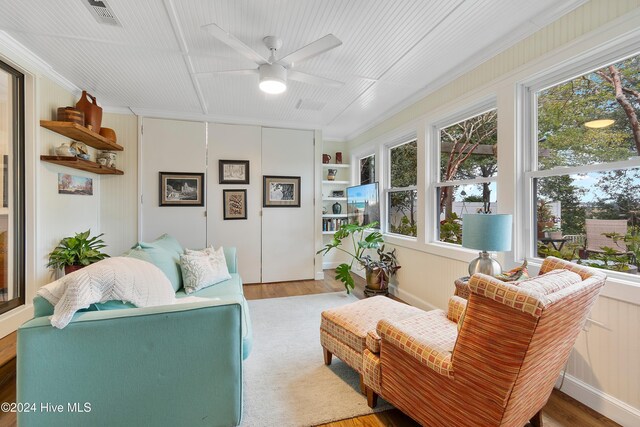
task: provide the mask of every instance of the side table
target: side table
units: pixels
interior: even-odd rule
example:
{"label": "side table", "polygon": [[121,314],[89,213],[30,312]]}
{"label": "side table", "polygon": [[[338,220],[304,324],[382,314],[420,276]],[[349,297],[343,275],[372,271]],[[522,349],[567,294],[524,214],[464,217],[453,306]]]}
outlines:
{"label": "side table", "polygon": [[459,278],[454,281],[455,287],[456,287],[454,295],[458,296],[465,299],[468,299],[470,291],[469,292],[468,283],[470,276],[465,276]]}

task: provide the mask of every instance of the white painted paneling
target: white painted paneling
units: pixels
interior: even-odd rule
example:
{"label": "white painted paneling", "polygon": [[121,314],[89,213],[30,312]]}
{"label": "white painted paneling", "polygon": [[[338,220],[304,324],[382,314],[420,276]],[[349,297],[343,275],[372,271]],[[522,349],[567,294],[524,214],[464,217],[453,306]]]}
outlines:
{"label": "white painted paneling", "polygon": [[140,144],[141,168],[140,173],[142,185],[141,230],[142,241],[150,241],[165,233],[172,235],[186,248],[202,248],[206,246],[206,226],[205,207],[183,207],[175,206],[159,207],[159,172],[183,172],[204,173],[206,169],[206,123],[146,118],[142,118],[143,132]]}
{"label": "white painted paneling", "polygon": [[[52,272],[45,267],[48,260],[48,255],[62,238],[90,229],[94,235],[100,233],[99,215],[100,197],[100,179],[98,175],[44,162],[39,162],[37,229],[36,233],[37,245],[36,265],[38,287],[48,283],[53,279]],[[37,84],[37,89],[40,103],[39,108],[40,118],[47,120],[55,118],[56,110],[59,106],[74,105],[77,100],[73,95],[56,84],[45,78],[39,78]],[[64,173],[93,179],[93,186],[94,194],[90,196],[83,196],[58,194],[58,173]],[[40,146],[39,154],[47,155],[53,154],[52,150],[61,143],[70,142],[69,139],[44,128],[38,127]]]}
{"label": "white painted paneling", "polygon": [[[266,0],[250,2],[231,0],[145,0],[139,1],[107,0],[122,23],[121,28],[97,24],[79,0],[71,2],[45,2],[34,0],[3,0],[0,28],[24,45],[79,88],[89,89],[108,105],[156,112],[159,117],[183,118],[186,113],[196,120],[317,129],[322,129],[325,137],[344,139],[387,115],[390,109],[404,102],[420,90],[428,90],[441,79],[451,80],[458,73],[467,71],[581,4],[587,0],[478,0],[474,1],[362,0]],[[203,31],[202,25],[215,23],[264,56],[269,54],[261,39],[270,35],[281,37],[283,45],[278,54],[280,58],[331,32],[343,41],[343,46],[294,65],[298,70],[345,82],[341,89],[289,81],[287,93],[270,97],[258,90],[256,76],[203,75],[198,73],[254,68],[258,66]],[[307,98],[326,103],[320,112],[296,109],[297,101]],[[605,17],[629,6],[631,1],[603,1],[612,5],[602,11]],[[564,29],[568,37],[577,29]]]}
{"label": "white painted paneling", "polygon": [[[208,214],[207,237],[207,244],[216,246],[233,246],[237,248],[239,268],[244,283],[256,283],[261,281],[261,202],[262,180],[261,163],[261,146],[262,132],[260,127],[254,126],[230,125],[209,123],[208,128],[208,167],[207,182],[208,186],[207,197]],[[219,185],[219,162],[221,160],[248,160],[250,164],[250,183],[246,185]],[[247,220],[223,220],[223,193],[224,189],[247,189]]]}
{"label": "white painted paneling", "polygon": [[314,217],[314,132],[310,131],[268,128],[262,128],[262,175],[301,176],[301,208],[263,208],[262,225],[262,283],[309,279],[314,279],[315,238]]}
{"label": "white painted paneling", "polygon": [[107,245],[106,252],[112,256],[116,256],[121,254],[137,242],[138,236],[137,224],[138,212],[138,118],[134,115],[110,114],[106,112],[103,116],[102,126],[112,128],[116,132],[118,144],[124,146],[124,151],[118,152],[116,164],[119,169],[124,171],[124,175],[100,175],[100,227]]}

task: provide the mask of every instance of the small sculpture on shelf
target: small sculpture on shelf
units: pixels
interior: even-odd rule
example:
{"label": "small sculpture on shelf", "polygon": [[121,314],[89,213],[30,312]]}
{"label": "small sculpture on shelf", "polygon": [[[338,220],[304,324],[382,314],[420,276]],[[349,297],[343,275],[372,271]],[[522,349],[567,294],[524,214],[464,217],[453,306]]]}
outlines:
{"label": "small sculpture on shelf", "polygon": [[337,173],[337,169],[328,169],[327,180],[332,181],[336,180],[335,179],[336,173]]}
{"label": "small sculpture on shelf", "polygon": [[335,163],[338,164],[342,164],[343,159],[342,158],[342,152],[336,152],[335,155]]}
{"label": "small sculpture on shelf", "polygon": [[340,214],[342,209],[342,207],[340,203],[339,202],[335,202],[332,206],[332,210],[334,214]]}
{"label": "small sculpture on shelf", "polygon": [[57,156],[66,157],[74,157],[77,153],[77,152],[74,148],[70,147],[68,143],[62,143],[61,145],[55,148],[55,153]]}

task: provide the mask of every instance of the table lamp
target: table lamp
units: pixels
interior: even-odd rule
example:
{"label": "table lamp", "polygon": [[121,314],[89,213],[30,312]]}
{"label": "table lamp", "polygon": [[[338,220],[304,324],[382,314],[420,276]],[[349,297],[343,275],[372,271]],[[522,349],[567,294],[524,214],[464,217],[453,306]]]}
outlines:
{"label": "table lamp", "polygon": [[511,249],[512,233],[512,215],[508,214],[464,214],[462,218],[462,246],[468,248],[481,250],[479,257],[471,261],[469,265],[469,274],[482,273],[493,276],[502,273],[502,269],[498,261],[492,258],[488,251],[507,251]]}

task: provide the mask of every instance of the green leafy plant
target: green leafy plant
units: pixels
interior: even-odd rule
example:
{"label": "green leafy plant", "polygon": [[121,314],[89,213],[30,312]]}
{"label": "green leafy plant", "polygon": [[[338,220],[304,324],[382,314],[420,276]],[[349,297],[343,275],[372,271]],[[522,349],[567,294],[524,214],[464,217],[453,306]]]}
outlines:
{"label": "green leafy plant", "polygon": [[[605,246],[601,248],[602,252],[592,254],[588,260],[582,260],[581,263],[588,266],[604,269],[623,272],[630,269],[627,256],[610,247]],[[597,260],[595,262],[589,260]]]}
{"label": "green leafy plant", "polygon": [[79,233],[72,237],[66,237],[62,239],[58,245],[49,255],[49,260],[47,267],[57,269],[78,265],[85,266],[103,259],[110,256],[99,251],[106,246],[100,238],[104,235],[101,234],[90,238],[90,230],[87,231]]}
{"label": "green leafy plant", "polygon": [[462,222],[460,217],[453,211],[446,219],[440,222],[440,240],[444,242],[459,244],[463,243],[462,242]]}
{"label": "green leafy plant", "polygon": [[379,259],[375,259],[368,255],[362,256],[361,263],[370,275],[371,274],[376,276],[380,283],[380,289],[386,289],[388,286],[388,281],[401,267],[398,263],[395,253],[395,249],[385,252],[385,246],[383,245],[376,250]]}
{"label": "green leafy plant", "polygon": [[[335,249],[348,254],[351,258],[350,262],[340,264],[336,269],[336,274],[335,278],[343,283],[348,294],[355,287],[355,283],[351,273],[354,264],[358,264],[365,268],[365,253],[367,249],[379,249],[384,240],[382,235],[379,231],[374,230],[378,225],[377,221],[366,225],[350,224],[344,224],[336,231],[331,242],[316,253],[324,255]],[[346,249],[342,247],[344,241],[351,242],[352,249]],[[369,233],[365,237],[365,231]]]}

